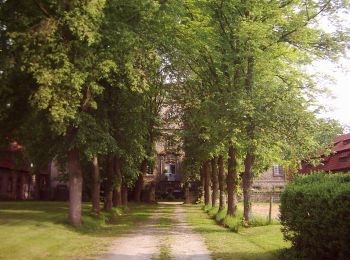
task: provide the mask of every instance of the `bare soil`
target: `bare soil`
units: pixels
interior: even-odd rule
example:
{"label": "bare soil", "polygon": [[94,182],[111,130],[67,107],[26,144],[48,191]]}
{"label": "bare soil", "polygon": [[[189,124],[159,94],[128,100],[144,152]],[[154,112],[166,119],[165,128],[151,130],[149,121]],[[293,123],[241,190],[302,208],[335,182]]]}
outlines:
{"label": "bare soil", "polygon": [[[201,236],[194,232],[190,225],[186,223],[183,205],[164,206],[159,207],[149,220],[143,227],[136,230],[129,234],[115,240],[109,251],[105,254],[99,259],[137,260],[156,259],[195,260],[211,260],[210,254]],[[165,218],[169,223],[161,224]],[[169,207],[174,209],[169,213]]]}

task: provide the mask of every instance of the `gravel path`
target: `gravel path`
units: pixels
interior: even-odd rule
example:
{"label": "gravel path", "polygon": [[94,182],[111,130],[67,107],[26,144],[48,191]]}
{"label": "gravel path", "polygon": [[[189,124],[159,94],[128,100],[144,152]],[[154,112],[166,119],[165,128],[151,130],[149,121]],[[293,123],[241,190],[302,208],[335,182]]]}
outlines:
{"label": "gravel path", "polygon": [[210,254],[206,246],[203,238],[198,234],[194,233],[192,227],[187,224],[185,220],[184,208],[180,206],[177,206],[173,215],[175,221],[174,225],[170,231],[171,251],[171,255],[173,259],[178,260],[191,260],[189,259],[198,260],[211,260]]}
{"label": "gravel path", "polygon": [[119,260],[145,260],[154,258],[156,260],[159,256],[159,245],[160,241],[159,230],[157,229],[156,222],[160,215],[158,209],[150,218],[147,224],[143,225],[142,228],[134,230],[133,232],[126,235],[115,240],[113,244],[108,253],[104,254],[100,259]]}
{"label": "gravel path", "polygon": [[[150,259],[155,260],[161,258],[162,260],[166,259],[183,260],[209,260],[211,259],[209,251],[206,247],[203,238],[196,234],[193,230],[185,221],[185,215],[183,206],[176,206],[173,213],[165,213],[161,211],[167,207],[160,206],[150,218],[147,224],[129,234],[115,240],[108,253],[104,254],[100,259],[133,260],[143,260]],[[170,218],[172,223],[170,226],[162,227],[156,223],[162,217]],[[161,256],[161,246],[162,249],[166,248],[167,254]]]}

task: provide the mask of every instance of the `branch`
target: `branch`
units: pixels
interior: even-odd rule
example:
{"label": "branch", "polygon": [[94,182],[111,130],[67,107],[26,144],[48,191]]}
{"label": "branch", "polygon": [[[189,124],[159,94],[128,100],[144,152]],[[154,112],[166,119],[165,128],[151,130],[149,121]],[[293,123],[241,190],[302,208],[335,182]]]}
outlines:
{"label": "branch", "polygon": [[51,16],[47,10],[42,4],[43,3],[38,2],[37,0],[33,0],[34,2],[37,6],[46,16],[50,18]]}

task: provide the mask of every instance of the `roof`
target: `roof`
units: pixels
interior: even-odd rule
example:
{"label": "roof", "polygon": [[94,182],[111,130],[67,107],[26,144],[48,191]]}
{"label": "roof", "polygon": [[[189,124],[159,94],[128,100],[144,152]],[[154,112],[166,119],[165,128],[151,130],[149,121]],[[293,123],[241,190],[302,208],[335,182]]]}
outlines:
{"label": "roof", "polygon": [[1,151],[0,156],[0,168],[3,168],[11,170],[28,171],[29,171],[30,167],[28,162],[25,161],[22,155],[23,146],[19,144],[15,141],[12,141],[7,147],[5,150]]}
{"label": "roof", "polygon": [[348,133],[346,134],[340,135],[335,138],[334,143],[337,143],[341,141],[348,140],[350,139],[350,133]]}
{"label": "roof", "polygon": [[344,134],[335,138],[332,149],[332,154],[326,156],[322,155],[323,159],[323,163],[317,166],[313,166],[307,163],[303,162],[302,167],[299,171],[301,173],[305,173],[307,174],[311,172],[320,170],[325,171],[350,171],[350,133]]}

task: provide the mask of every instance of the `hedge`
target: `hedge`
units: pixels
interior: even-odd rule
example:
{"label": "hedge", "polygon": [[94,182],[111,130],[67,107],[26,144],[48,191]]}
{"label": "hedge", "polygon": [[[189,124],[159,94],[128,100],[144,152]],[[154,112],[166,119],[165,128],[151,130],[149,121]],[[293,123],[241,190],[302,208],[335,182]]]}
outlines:
{"label": "hedge", "polygon": [[308,259],[350,259],[350,174],[329,174],[320,172],[311,175],[299,176],[285,188],[281,195],[281,207],[280,205],[282,230],[285,239],[292,242],[292,248],[300,257],[304,257]]}

